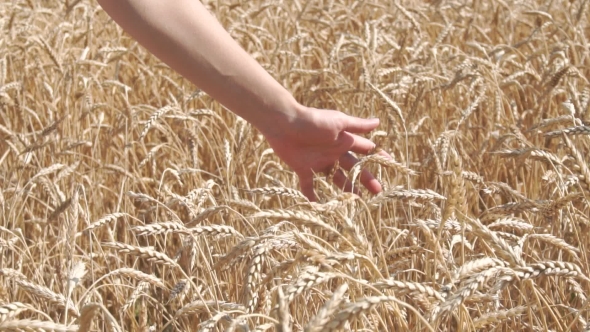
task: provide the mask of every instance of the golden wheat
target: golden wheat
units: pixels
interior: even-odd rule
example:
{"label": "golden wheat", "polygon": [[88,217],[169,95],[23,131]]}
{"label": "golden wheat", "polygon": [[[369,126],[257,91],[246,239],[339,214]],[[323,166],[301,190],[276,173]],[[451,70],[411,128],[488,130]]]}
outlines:
{"label": "golden wheat", "polygon": [[349,169],[338,167],[356,187],[362,170],[370,170],[385,189],[373,198],[364,191],[343,193],[331,183],[331,176],[316,176],[317,202],[309,202],[298,189],[297,176],[279,160],[261,134],[147,52],[117,26],[95,2],[86,0],[46,1],[15,0],[0,2],[0,252],[0,330],[21,331],[292,331],[371,330],[375,331],[588,330],[590,317],[586,309],[589,285],[590,162],[590,76],[588,38],[588,1],[387,1],[329,0],[307,1],[202,1],[232,36],[301,103],[314,108],[335,109],[360,117],[379,117],[380,128],[367,136],[376,147]]}

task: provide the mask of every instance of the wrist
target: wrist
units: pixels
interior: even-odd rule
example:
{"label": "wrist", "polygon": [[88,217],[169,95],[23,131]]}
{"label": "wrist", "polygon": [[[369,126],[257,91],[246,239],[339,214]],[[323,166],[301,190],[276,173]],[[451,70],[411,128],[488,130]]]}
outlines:
{"label": "wrist", "polygon": [[283,92],[273,96],[273,102],[269,103],[267,108],[257,117],[250,122],[267,138],[284,135],[293,130],[297,121],[304,117],[308,110],[308,109],[296,101],[294,97],[286,90]]}

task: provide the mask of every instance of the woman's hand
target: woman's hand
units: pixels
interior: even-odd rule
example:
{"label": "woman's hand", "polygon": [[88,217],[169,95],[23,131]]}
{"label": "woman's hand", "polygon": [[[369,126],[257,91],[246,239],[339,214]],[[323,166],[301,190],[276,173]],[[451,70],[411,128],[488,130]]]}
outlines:
{"label": "woman's hand", "polygon": [[[365,119],[349,116],[341,112],[330,110],[314,109],[297,104],[293,107],[297,110],[293,119],[286,124],[275,123],[267,130],[260,128],[274,151],[298,176],[302,193],[312,201],[316,200],[313,187],[313,177],[315,173],[329,173],[337,162],[345,170],[350,170],[359,160],[349,152],[360,154],[368,154],[375,148],[375,144],[369,140],[356,134],[368,133],[379,125],[379,119]],[[361,183],[373,194],[381,193],[381,185],[369,171],[363,170],[360,177]],[[334,171],[333,182],[339,187],[347,191],[356,190],[341,169]]]}

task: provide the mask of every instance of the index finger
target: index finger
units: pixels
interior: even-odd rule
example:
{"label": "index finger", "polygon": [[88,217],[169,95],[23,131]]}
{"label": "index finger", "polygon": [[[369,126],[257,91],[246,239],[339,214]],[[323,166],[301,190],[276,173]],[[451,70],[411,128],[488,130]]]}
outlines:
{"label": "index finger", "polygon": [[344,131],[340,133],[341,137],[340,138],[345,146],[346,144],[347,151],[352,151],[356,153],[363,154],[367,154],[371,152],[375,148],[376,144],[370,140],[361,136]]}

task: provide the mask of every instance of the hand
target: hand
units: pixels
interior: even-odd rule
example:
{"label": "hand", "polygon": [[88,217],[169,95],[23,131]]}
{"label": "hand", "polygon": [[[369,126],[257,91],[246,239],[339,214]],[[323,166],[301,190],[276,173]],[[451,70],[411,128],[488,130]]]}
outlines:
{"label": "hand", "polygon": [[[262,131],[273,150],[298,176],[302,193],[311,201],[315,202],[316,198],[313,187],[313,177],[315,173],[328,173],[334,166],[337,160],[342,168],[348,171],[359,161],[349,151],[359,154],[367,154],[375,148],[375,144],[369,140],[355,134],[368,133],[379,125],[379,119],[363,119],[350,116],[338,111],[317,109],[310,108],[297,104],[297,114],[291,122],[283,125],[277,124],[271,131]],[[360,178],[361,183],[373,194],[379,193],[382,189],[380,184],[368,170],[362,170]],[[355,189],[342,170],[338,169],[334,174],[333,181],[337,186],[346,191],[351,191]]]}

